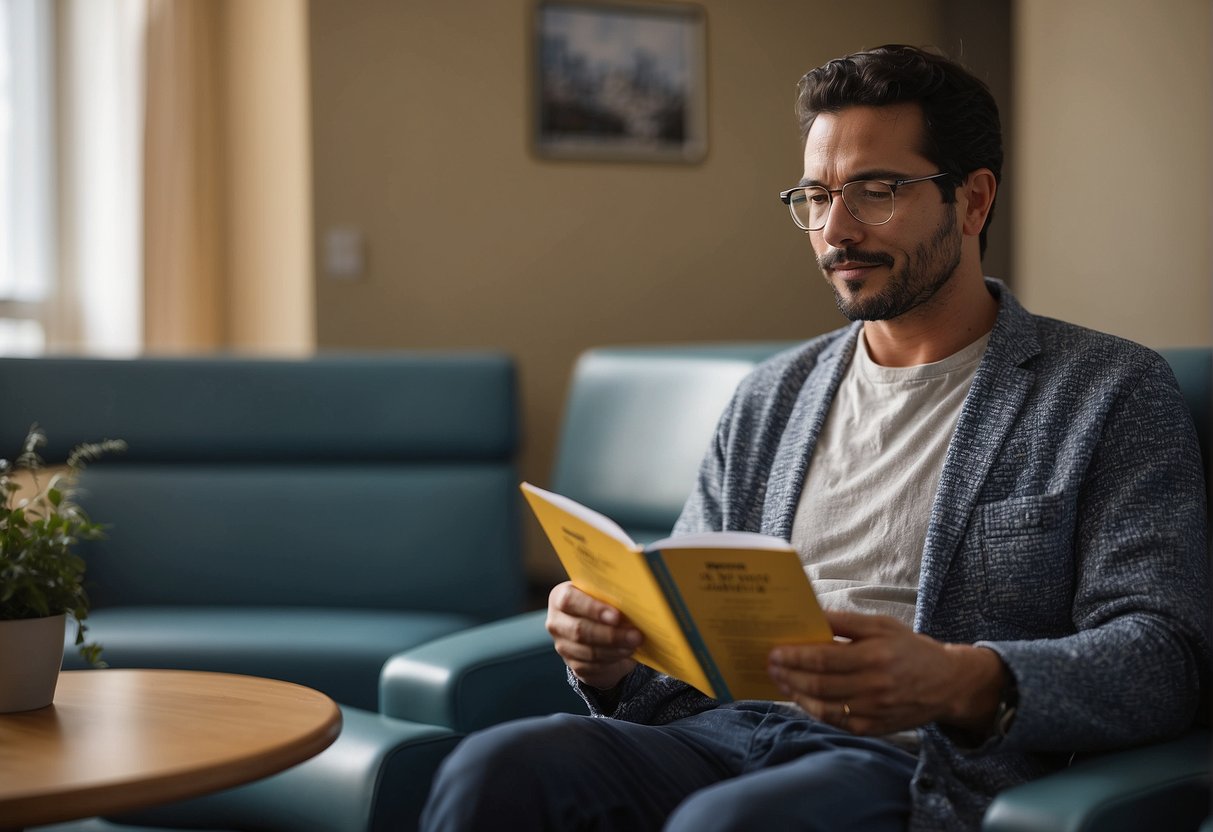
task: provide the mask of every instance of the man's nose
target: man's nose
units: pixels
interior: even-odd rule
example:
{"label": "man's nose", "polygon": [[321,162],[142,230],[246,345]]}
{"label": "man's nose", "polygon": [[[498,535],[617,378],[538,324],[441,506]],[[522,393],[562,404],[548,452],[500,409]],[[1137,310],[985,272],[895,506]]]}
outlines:
{"label": "man's nose", "polygon": [[835,195],[830,204],[825,224],[821,230],[823,241],[835,248],[843,248],[857,244],[863,239],[865,226],[854,217],[844,201],[841,192]]}

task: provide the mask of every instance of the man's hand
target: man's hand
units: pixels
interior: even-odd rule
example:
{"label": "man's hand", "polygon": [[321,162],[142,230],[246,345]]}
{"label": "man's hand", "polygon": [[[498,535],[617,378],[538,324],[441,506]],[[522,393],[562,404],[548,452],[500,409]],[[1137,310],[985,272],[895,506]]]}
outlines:
{"label": "man's hand", "polygon": [[917,727],[933,721],[981,732],[991,728],[1008,672],[995,652],[969,645],[945,644],[916,633],[895,618],[837,611],[825,613],[836,635],[848,641],[775,648],[771,655],[769,673],[782,690],[808,713],[821,720],[861,735],[881,735]]}
{"label": "man's hand", "polygon": [[556,586],[550,594],[545,628],[553,638],[557,652],[580,681],[600,690],[611,690],[637,665],[631,656],[643,640],[643,636],[618,610],[591,597],[575,587],[570,581]]}

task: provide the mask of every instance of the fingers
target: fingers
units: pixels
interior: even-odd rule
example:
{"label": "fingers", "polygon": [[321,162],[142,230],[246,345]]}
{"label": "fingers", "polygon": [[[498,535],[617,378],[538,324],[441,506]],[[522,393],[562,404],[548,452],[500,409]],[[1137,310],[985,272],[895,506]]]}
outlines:
{"label": "fingers", "polygon": [[939,642],[918,633],[897,619],[851,613],[828,612],[830,623],[836,634],[846,639],[823,644],[784,646],[771,652],[769,674],[786,695],[814,717],[857,734],[887,733],[915,727],[945,716],[958,680],[946,648]]}
{"label": "fingers", "polygon": [[568,582],[555,587],[550,595],[546,627],[553,640],[556,651],[579,679],[596,687],[606,689],[611,687],[636,665],[631,656],[643,640],[643,636],[618,610],[587,595]]}
{"label": "fingers", "polygon": [[567,581],[554,587],[549,596],[549,611],[555,609],[574,617],[599,621],[605,625],[618,626],[624,618],[617,609],[596,599],[577,588],[571,583]]}
{"label": "fingers", "polygon": [[887,635],[900,631],[906,631],[910,629],[900,620],[887,616],[837,610],[826,610],[825,616],[836,636],[851,640],[856,640]]}
{"label": "fingers", "polygon": [[847,698],[870,692],[877,685],[874,675],[859,673],[818,673],[801,671],[773,664],[769,669],[769,676],[787,693],[794,693],[820,700],[834,702],[841,702]]}
{"label": "fingers", "polygon": [[595,599],[567,582],[553,589],[549,599],[549,607],[546,627],[553,637],[591,648],[618,648],[629,653],[643,641],[640,632],[627,621],[617,609]]}
{"label": "fingers", "polygon": [[825,644],[821,645],[804,645],[784,646],[773,649],[769,657],[769,664],[773,670],[798,671],[816,674],[839,673],[850,673],[859,670],[863,665],[861,657],[855,655],[855,651],[842,649],[840,645]]}
{"label": "fingers", "polygon": [[895,645],[899,639],[912,636],[912,630],[899,620],[890,617],[840,611],[827,611],[826,616],[838,640],[825,643],[784,646],[773,650],[769,660],[772,665],[814,673],[856,673],[868,668],[887,666],[894,658]]}
{"label": "fingers", "polygon": [[771,665],[770,675],[787,698],[817,720],[859,735],[866,735],[882,732],[877,728],[881,724],[876,718],[882,709],[876,704],[880,698],[873,699],[875,685],[866,674],[814,674]]}
{"label": "fingers", "polygon": [[873,704],[887,695],[890,677],[888,670],[893,635],[899,635],[908,628],[896,619],[830,610],[827,616],[832,629],[841,640],[816,644],[782,646],[772,651],[769,663],[770,676],[788,697],[817,720],[863,735],[874,729],[876,722],[866,715],[879,712]]}

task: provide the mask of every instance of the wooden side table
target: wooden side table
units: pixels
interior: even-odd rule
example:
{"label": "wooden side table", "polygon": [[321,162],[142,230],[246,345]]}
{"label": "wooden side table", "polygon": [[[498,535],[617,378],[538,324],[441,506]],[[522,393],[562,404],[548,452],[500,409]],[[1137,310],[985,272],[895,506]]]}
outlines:
{"label": "wooden side table", "polygon": [[53,706],[24,713],[0,715],[0,829],[12,829],[138,809],[221,790],[277,773],[322,751],[336,739],[341,725],[340,711],[332,700],[317,691],[287,682],[237,675],[191,671],[106,669],[61,673]]}

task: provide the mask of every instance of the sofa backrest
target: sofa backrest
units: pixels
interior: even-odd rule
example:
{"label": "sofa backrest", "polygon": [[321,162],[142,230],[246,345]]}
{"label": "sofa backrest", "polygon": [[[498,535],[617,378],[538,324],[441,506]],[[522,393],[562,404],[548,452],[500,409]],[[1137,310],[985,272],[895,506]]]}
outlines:
{"label": "sofa backrest", "polygon": [[[1206,347],[1162,349],[1158,351],[1168,362],[1177,379],[1194,421],[1205,464],[1206,478],[1211,473],[1210,462],[1213,455],[1213,348]],[[1213,483],[1207,481],[1205,485],[1213,487]]]}
{"label": "sofa backrest", "polygon": [[488,619],[520,610],[524,581],[518,533],[516,489],[517,406],[513,363],[503,355],[398,353],[279,360],[226,357],[159,359],[0,359],[0,441],[15,451],[32,421],[48,433],[47,460],[61,460],[73,444],[105,438],[125,439],[130,449],[91,465],[81,479],[79,500],[94,519],[109,526],[108,537],[85,548],[93,606],[183,604],[328,606],[452,611]]}
{"label": "sofa backrest", "polygon": [[668,535],[695,483],[697,473],[719,418],[739,381],[759,362],[792,344],[747,342],[731,344],[620,347],[588,350],[576,362],[566,403],[551,488],[610,516],[640,543]]}

